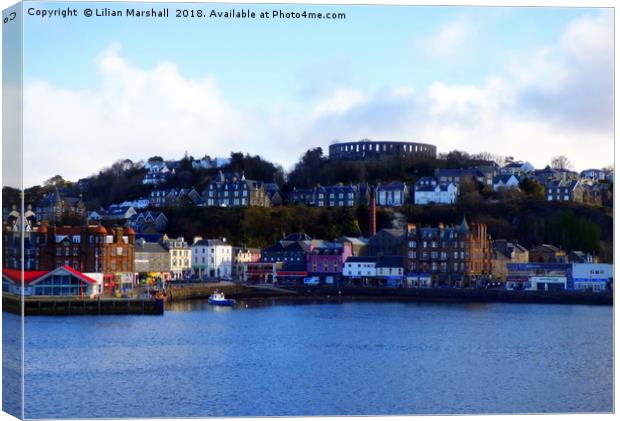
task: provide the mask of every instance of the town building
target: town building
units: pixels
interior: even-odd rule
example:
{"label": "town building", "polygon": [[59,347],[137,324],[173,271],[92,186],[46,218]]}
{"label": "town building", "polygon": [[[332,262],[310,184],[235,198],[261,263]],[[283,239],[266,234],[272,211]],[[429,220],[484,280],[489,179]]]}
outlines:
{"label": "town building", "polygon": [[[287,236],[270,246],[262,250],[260,263],[282,263],[281,269],[279,269],[276,275],[278,284],[303,284],[304,279],[308,276],[307,265],[307,254],[316,246],[317,242],[313,241],[311,237],[304,233],[295,233]],[[255,276],[250,273],[250,277]]]}
{"label": "town building", "polygon": [[258,248],[251,248],[243,246],[241,247],[232,247],[232,278],[235,280],[243,280],[245,276],[244,271],[247,263],[254,263],[260,261],[261,254],[261,250]]}
{"label": "town building", "polygon": [[597,292],[609,291],[613,283],[614,273],[612,264],[584,263],[575,263],[571,264],[573,288],[576,290],[587,290]]}
{"label": "town building", "polygon": [[17,295],[34,296],[46,296],[83,297],[94,298],[102,292],[100,282],[68,266],[62,266],[52,270],[32,271],[24,271],[13,269],[2,269],[2,291]]}
{"label": "town building", "polygon": [[415,183],[414,190],[414,202],[416,205],[439,204],[455,204],[458,194],[458,186],[452,183],[441,184],[433,177],[422,177]]}
{"label": "town building", "polygon": [[203,201],[206,206],[226,207],[245,207],[249,206],[264,207],[270,207],[270,203],[268,195],[265,189],[264,183],[258,181],[246,179],[244,173],[238,174],[237,173],[225,174],[220,170],[218,175],[211,181],[207,188],[203,191],[202,196]]}
{"label": "town building", "polygon": [[143,239],[136,239],[134,253],[135,270],[138,275],[138,281],[141,283],[147,283],[153,285],[162,285],[161,283],[171,279],[171,261],[169,251],[158,242],[148,242]]}
{"label": "town building", "polygon": [[583,188],[581,183],[577,180],[564,180],[552,179],[544,183],[545,191],[545,196],[548,201],[566,201],[583,202]]}
{"label": "town building", "polygon": [[527,249],[515,241],[500,240],[493,240],[492,276],[496,280],[506,281],[508,274],[507,264],[511,263],[529,263],[529,253]]}
{"label": "town building", "polygon": [[529,252],[529,262],[534,263],[567,263],[568,260],[565,252],[559,248],[553,245],[547,244],[542,244],[532,248]]}
{"label": "town building", "polygon": [[197,237],[191,247],[192,253],[192,262],[191,267],[193,275],[199,279],[212,278],[218,278],[231,279],[233,268],[233,255],[232,246],[226,242],[226,238],[220,239],[202,239]]}
{"label": "town building", "polygon": [[492,243],[485,224],[472,224],[471,228],[464,217],[462,223],[458,226],[446,226],[439,224],[436,228],[428,227],[420,227],[414,224],[409,224],[407,228],[404,245],[405,249],[405,272],[407,277],[413,279],[430,276],[434,285],[474,285],[479,281],[483,281],[491,277],[492,265]]}
{"label": "town building", "polygon": [[313,278],[319,283],[331,285],[339,283],[342,275],[343,265],[346,260],[352,256],[351,244],[347,242],[341,243],[322,242],[321,244],[313,248],[307,255],[307,267],[308,277]]}
{"label": "town building", "polygon": [[604,170],[598,169],[588,169],[583,171],[579,174],[581,179],[589,180],[595,182],[601,181],[606,179],[606,174]]}
{"label": "town building", "polygon": [[550,291],[572,289],[572,283],[571,279],[572,267],[570,264],[562,263],[508,263],[507,266],[508,273],[506,281],[506,289],[511,290],[531,290]]}
{"label": "town building", "polygon": [[402,255],[398,256],[383,256],[379,257],[376,266],[376,274],[378,286],[402,286],[404,278],[404,259]]}
{"label": "town building", "polygon": [[515,162],[511,162],[506,165],[500,169],[500,175],[510,175],[521,176],[533,172],[535,169],[533,165],[528,162],[517,161]]}
{"label": "town building", "polygon": [[38,221],[47,221],[51,223],[61,222],[62,218],[71,217],[84,218],[86,214],[85,206],[81,196],[77,197],[70,196],[66,194],[61,194],[61,189],[55,188],[53,192],[46,195],[36,203],[35,209],[35,213]]}
{"label": "town building", "polygon": [[378,206],[389,207],[396,207],[405,205],[408,201],[409,195],[409,187],[404,183],[397,180],[386,185],[380,185],[376,187],[375,195],[376,197],[376,203]]}
{"label": "town building", "polygon": [[434,175],[439,184],[444,185],[450,183],[460,187],[461,180],[474,180],[484,185],[487,185],[487,177],[479,170],[474,168],[466,169],[450,169],[436,168]]}
{"label": "town building", "polygon": [[403,255],[403,243],[406,233],[406,228],[396,228],[394,229],[383,229],[369,239],[368,254],[372,256],[384,256],[382,255],[390,256]]}
{"label": "town building", "polygon": [[352,285],[367,285],[375,280],[377,273],[376,265],[378,260],[376,256],[352,256],[345,261],[342,272],[343,277],[347,278]]}
{"label": "town building", "polygon": [[161,233],[165,231],[168,223],[168,219],[163,212],[142,211],[134,215],[127,221],[127,225],[134,229],[138,233],[148,232],[157,233]]}
{"label": "town building", "polygon": [[190,277],[192,269],[192,250],[182,236],[175,239],[168,238],[165,234],[162,239],[162,246],[169,252],[171,279],[173,280],[186,279]]}
{"label": "town building", "polygon": [[493,178],[493,191],[497,192],[503,189],[505,190],[512,189],[519,189],[520,179],[518,175],[510,174],[503,175],[499,175]]}
{"label": "town building", "polygon": [[356,207],[360,202],[360,189],[358,185],[345,185],[341,183],[336,185],[327,187],[319,185],[313,188],[307,189],[293,189],[289,196],[289,202],[297,204],[304,204],[309,206],[326,207]]}

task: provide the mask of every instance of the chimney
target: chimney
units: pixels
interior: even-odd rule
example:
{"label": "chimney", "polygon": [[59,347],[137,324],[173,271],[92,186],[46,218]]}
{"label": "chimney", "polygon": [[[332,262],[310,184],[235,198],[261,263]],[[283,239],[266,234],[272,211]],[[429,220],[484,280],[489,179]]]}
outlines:
{"label": "chimney", "polygon": [[370,216],[369,214],[370,219],[369,228],[369,237],[376,235],[376,210],[375,189],[371,187],[370,192],[370,199],[369,197],[370,203],[369,210]]}

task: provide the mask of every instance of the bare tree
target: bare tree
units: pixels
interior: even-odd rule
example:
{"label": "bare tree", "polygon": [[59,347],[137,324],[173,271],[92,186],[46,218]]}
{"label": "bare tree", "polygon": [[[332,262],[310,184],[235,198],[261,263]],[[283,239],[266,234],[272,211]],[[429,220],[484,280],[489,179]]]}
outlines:
{"label": "bare tree", "polygon": [[560,155],[552,158],[551,163],[551,167],[555,169],[565,169],[569,170],[573,168],[573,164],[572,163],[566,156]]}

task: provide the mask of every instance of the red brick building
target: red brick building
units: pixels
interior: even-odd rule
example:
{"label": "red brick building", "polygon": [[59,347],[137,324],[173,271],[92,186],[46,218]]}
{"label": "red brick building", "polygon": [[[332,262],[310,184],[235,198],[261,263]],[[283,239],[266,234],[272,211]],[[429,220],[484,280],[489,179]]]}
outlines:
{"label": "red brick building", "polygon": [[445,226],[441,223],[436,227],[420,227],[413,224],[409,224],[406,231],[404,247],[405,263],[405,277],[417,278],[430,276],[433,285],[473,286],[479,280],[483,280],[491,276],[492,266],[492,243],[485,224],[468,224],[465,218],[459,226]]}

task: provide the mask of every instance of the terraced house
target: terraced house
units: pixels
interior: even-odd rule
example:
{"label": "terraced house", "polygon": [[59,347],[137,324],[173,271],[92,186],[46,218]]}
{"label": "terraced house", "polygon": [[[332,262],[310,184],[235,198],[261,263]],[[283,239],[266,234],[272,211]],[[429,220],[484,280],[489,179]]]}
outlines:
{"label": "terraced house", "polygon": [[207,188],[202,192],[202,198],[206,206],[227,207],[245,207],[249,206],[268,207],[271,205],[264,183],[260,181],[250,180],[246,179],[244,173],[231,173],[225,174],[220,170],[218,175],[212,180]]}
{"label": "terraced house", "polygon": [[364,198],[359,185],[345,185],[340,183],[333,186],[319,186],[309,189],[294,189],[289,196],[289,201],[293,203],[301,203],[309,206],[326,207],[356,207]]}

